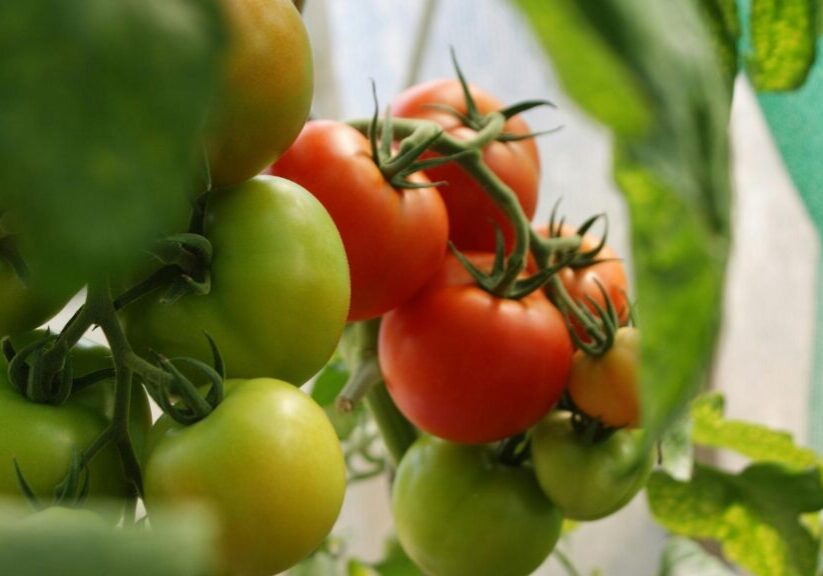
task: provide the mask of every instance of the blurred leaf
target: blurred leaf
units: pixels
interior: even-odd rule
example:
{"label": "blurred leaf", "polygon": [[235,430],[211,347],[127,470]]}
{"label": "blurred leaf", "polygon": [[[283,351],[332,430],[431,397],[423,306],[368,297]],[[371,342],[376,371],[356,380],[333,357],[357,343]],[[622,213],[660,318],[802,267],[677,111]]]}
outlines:
{"label": "blurred leaf", "polygon": [[766,91],[776,91],[791,90],[802,86],[815,60],[815,47],[817,31],[817,0],[752,0],[750,18],[752,53],[749,59],[749,72],[756,89]]}
{"label": "blurred leaf", "polygon": [[90,517],[93,513],[81,510],[52,509],[21,520],[18,514],[10,515],[7,510],[0,518],[0,574],[20,576],[208,576],[215,573],[214,541],[216,532],[211,517],[191,510],[174,510],[173,521],[161,523],[163,527],[115,529]]}
{"label": "blurred leaf", "polygon": [[668,541],[662,555],[661,566],[658,576],[732,576],[736,574],[720,560],[707,552],[697,543],[687,538],[674,537]]}
{"label": "blurred leaf", "polygon": [[738,42],[741,32],[736,0],[699,0],[699,6],[705,19],[715,53],[719,60],[725,76],[729,90],[733,90],[733,84],[738,71]]}
{"label": "blurred leaf", "polygon": [[654,472],[645,488],[652,513],[661,524],[674,533],[696,538],[710,538],[720,542],[725,556],[754,574],[761,576],[808,576],[815,573],[819,543],[801,521],[801,514],[823,509],[823,492],[819,469],[793,471],[776,464],[753,464],[736,476],[696,463],[691,482],[677,481],[661,470]]}
{"label": "blurred leaf", "polygon": [[340,569],[338,565],[338,559],[333,556],[326,551],[320,550],[287,571],[289,576],[343,576],[344,574]]}
{"label": "blurred leaf", "polygon": [[723,419],[724,399],[720,394],[710,394],[699,398],[692,404],[691,413],[693,423],[692,438],[695,443],[707,446],[730,449],[754,460],[780,463],[796,469],[807,469],[821,464],[820,458],[814,451],[796,445],[791,435],[785,432],[772,430],[765,426],[742,421]]}
{"label": "blurred leaf", "polygon": [[683,480],[690,479],[694,460],[694,449],[691,437],[692,424],[690,419],[685,417],[678,420],[666,431],[661,440],[660,453],[662,457],[662,468],[676,479]]}
{"label": "blurred leaf", "polygon": [[337,396],[345,385],[350,373],[343,360],[340,356],[335,356],[323,369],[318,375],[314,381],[311,394],[315,401],[322,406],[333,405]]}
{"label": "blurred leaf", "polygon": [[410,559],[404,551],[396,538],[390,538],[386,541],[384,558],[373,567],[380,576],[420,576],[421,572]]}
{"label": "blurred leaf", "polygon": [[517,0],[549,53],[564,87],[586,111],[615,130],[615,178],[628,199],[639,302],[643,317],[641,388],[644,425],[652,442],[675,420],[706,379],[719,324],[725,266],[729,244],[729,154],[727,132],[731,94],[705,25],[694,3],[651,0],[623,0],[614,3],[591,0]]}
{"label": "blurred leaf", "polygon": [[219,70],[218,59],[223,41],[223,27],[215,0],[86,0],[79,2],[60,0],[3,0],[0,4],[0,98],[0,207],[13,211],[24,253],[48,271],[46,281],[74,286],[93,275],[120,270],[134,262],[154,238],[186,220],[188,200],[200,160],[199,135]]}

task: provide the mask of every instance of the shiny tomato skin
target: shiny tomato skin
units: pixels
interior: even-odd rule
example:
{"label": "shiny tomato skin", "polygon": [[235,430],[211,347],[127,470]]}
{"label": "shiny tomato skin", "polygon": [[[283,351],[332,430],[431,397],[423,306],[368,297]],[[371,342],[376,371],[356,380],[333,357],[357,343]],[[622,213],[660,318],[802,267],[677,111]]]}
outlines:
{"label": "shiny tomato skin", "polygon": [[[488,197],[486,192],[455,162],[425,171],[432,181],[448,183],[438,188],[443,196],[449,214],[449,237],[459,249],[471,251],[494,251],[496,242],[495,226],[502,228],[508,247],[513,242],[513,230],[502,213]],[[537,146],[533,139],[511,142],[494,141],[483,148],[483,161],[516,195],[527,219],[531,219],[536,211],[539,189],[540,164]],[[445,111],[432,108],[430,104],[445,104],[464,114],[467,110],[461,85],[457,79],[441,79],[418,84],[399,94],[392,103],[392,112],[396,117],[425,119],[437,122],[451,135],[463,141],[475,136],[474,130],[464,126],[457,118]],[[479,113],[484,114],[503,109],[503,104],[487,92],[470,84],[470,89]],[[507,121],[503,131],[508,134],[527,134],[531,131],[523,119],[516,116]]]}
{"label": "shiny tomato skin", "polygon": [[[6,359],[0,355],[0,420],[3,430],[0,441],[0,497],[23,500],[11,459],[16,459],[28,483],[39,498],[49,501],[57,484],[66,478],[74,453],[88,448],[110,423],[114,409],[114,379],[109,378],[75,393],[63,404],[58,406],[31,402],[19,393],[8,380]],[[116,447],[111,443],[92,459],[89,465],[89,498],[92,502],[98,499],[125,500],[129,495],[130,491]],[[130,436],[137,453],[142,452],[151,423],[149,405],[145,391],[136,384],[133,388],[130,409]],[[83,340],[70,351],[73,374],[78,377],[111,365],[110,350]],[[13,337],[12,341],[17,349],[43,335],[41,332]]]}
{"label": "shiny tomato skin", "polygon": [[206,131],[206,142],[213,187],[220,188],[239,184],[259,173],[285,150],[298,134],[309,113],[313,94],[313,61],[309,38],[301,17],[291,0],[219,0],[228,25],[228,48],[223,63],[223,76]]}
{"label": "shiny tomato skin", "polygon": [[238,186],[221,191],[209,199],[204,234],[212,242],[211,287],[208,295],[189,294],[171,303],[161,302],[163,291],[150,294],[125,308],[123,313],[127,335],[137,354],[147,355],[151,349],[170,357],[192,357],[211,363],[211,352],[203,332],[212,337],[221,351],[228,377],[249,378],[261,376],[275,377],[300,385],[321,369],[334,351],[344,326],[349,303],[349,277],[344,248],[333,222],[321,204],[303,188],[293,182],[270,176],[259,176]]}
{"label": "shiny tomato skin", "polygon": [[[448,219],[442,199],[434,188],[397,189],[387,182],[372,158],[369,140],[353,128],[340,122],[312,121],[307,123],[297,140],[271,169],[271,173],[296,182],[314,194],[329,212],[340,232],[350,266],[352,293],[348,321],[354,321],[375,318],[398,306],[416,293],[436,271],[445,257],[448,237]],[[425,183],[425,177],[417,174],[412,180]]]}
{"label": "shiny tomato skin", "polygon": [[603,355],[598,357],[592,357],[579,350],[574,354],[568,389],[570,397],[578,409],[590,417],[599,419],[605,425],[616,428],[629,427],[638,427],[640,419],[640,406],[638,384],[638,358],[640,342],[639,330],[632,327],[622,327],[616,332],[614,345]]}
{"label": "shiny tomato skin", "polygon": [[204,419],[190,426],[177,424],[166,416],[161,417],[151,431],[145,471],[145,501],[149,514],[165,505],[190,503],[203,505],[215,515],[223,576],[269,576],[287,569],[317,548],[331,529],[340,511],[345,490],[345,462],[336,434],[323,409],[306,394],[286,382],[265,378],[248,380],[227,380],[225,400]]}
{"label": "shiny tomato skin", "polygon": [[[572,354],[572,345],[561,315],[539,290],[519,300],[501,299],[489,294],[478,287],[456,258],[449,256],[436,276],[415,298],[386,315],[382,321],[379,339],[379,358],[388,390],[401,412],[414,424],[428,433],[454,442],[483,443],[499,440],[524,431],[546,414],[557,401],[566,385]],[[492,255],[474,255],[473,259],[478,266],[489,265]]]}
{"label": "shiny tomato skin", "polygon": [[612,514],[626,505],[644,486],[653,465],[652,453],[640,453],[645,445],[642,430],[618,430],[605,440],[592,444],[575,432],[571,423],[571,413],[555,411],[542,420],[533,430],[531,446],[532,461],[537,479],[546,496],[559,507],[565,517],[574,520],[586,521],[599,519]]}
{"label": "shiny tomato skin", "polygon": [[496,461],[494,450],[486,446],[470,446],[453,444],[429,437],[422,437],[410,448],[399,465],[393,486],[392,507],[398,538],[403,548],[424,573],[440,576],[528,576],[541,564],[552,550],[559,537],[562,518],[555,506],[543,495],[532,471],[527,468],[508,466]]}

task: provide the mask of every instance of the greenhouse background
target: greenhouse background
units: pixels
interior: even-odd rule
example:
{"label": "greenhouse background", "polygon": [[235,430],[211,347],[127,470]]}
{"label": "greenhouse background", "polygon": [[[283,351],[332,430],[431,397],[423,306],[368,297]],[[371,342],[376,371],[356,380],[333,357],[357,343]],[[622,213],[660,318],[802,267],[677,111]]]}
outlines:
{"label": "greenhouse background", "polygon": [[[417,0],[308,0],[306,16],[315,47],[319,77],[315,111],[319,116],[344,119],[369,115],[372,110],[371,79],[383,106],[410,81],[453,76],[449,50],[453,46],[468,78],[508,103],[529,98],[546,98],[557,104],[557,109],[539,108],[526,115],[533,130],[562,127],[558,132],[539,138],[543,182],[537,220],[546,219],[554,202],[561,198],[561,211],[574,224],[601,210],[609,215],[609,240],[621,254],[630,254],[625,208],[611,177],[610,134],[579,111],[559,86],[547,59],[521,15],[505,0],[452,0],[437,2]],[[735,193],[734,246],[728,270],[723,329],[711,386],[726,393],[728,417],[760,422],[792,433],[799,442],[823,450],[823,437],[811,433],[817,264],[820,251],[819,238],[808,213],[789,176],[749,81],[742,75],[737,80],[730,133],[733,146],[733,167]],[[624,511],[608,519],[587,525],[570,536],[564,550],[585,574],[598,567],[608,576],[655,574],[665,534],[651,519],[641,495]],[[336,533],[346,537],[354,553],[377,559],[391,524],[385,478],[351,488]],[[537,574],[557,575],[566,573],[551,559]],[[715,454],[724,466],[738,467],[741,463],[731,456]],[[421,40],[417,35],[427,27]]]}

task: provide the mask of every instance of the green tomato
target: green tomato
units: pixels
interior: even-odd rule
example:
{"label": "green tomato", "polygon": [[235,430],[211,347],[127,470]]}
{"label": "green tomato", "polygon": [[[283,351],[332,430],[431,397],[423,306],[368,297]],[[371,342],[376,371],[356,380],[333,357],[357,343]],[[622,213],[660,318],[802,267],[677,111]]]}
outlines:
{"label": "green tomato", "polygon": [[[22,499],[13,463],[15,457],[25,478],[37,496],[45,502],[50,501],[54,487],[66,477],[75,451],[79,452],[89,447],[111,422],[114,409],[114,379],[104,380],[73,394],[64,404],[58,406],[31,402],[19,393],[8,381],[6,359],[0,356],[0,420],[4,430],[0,437],[0,496]],[[125,499],[129,494],[129,487],[123,471],[119,454],[114,444],[110,444],[93,458],[89,465],[89,499]],[[141,387],[135,386],[132,395],[130,413],[130,435],[138,454],[142,451],[151,423],[150,409],[146,395]],[[83,341],[70,351],[75,378],[111,365],[110,350]],[[30,334],[12,340],[19,347],[35,337]]]}
{"label": "green tomato", "polygon": [[644,438],[641,430],[619,429],[605,440],[597,443],[586,442],[573,428],[570,413],[557,411],[552,413],[536,426],[532,438],[532,458],[537,478],[544,492],[562,511],[565,517],[574,520],[594,520],[608,516],[628,504],[644,485],[650,473],[653,462],[652,453],[640,453],[644,445]]}
{"label": "green tomato", "polygon": [[0,337],[27,332],[36,328],[56,314],[70,299],[75,290],[60,287],[46,289],[30,279],[28,283],[23,282],[6,259],[0,256]]}
{"label": "green tomato", "polygon": [[425,573],[440,576],[515,576],[531,574],[548,556],[559,538],[562,518],[558,510],[543,494],[531,470],[508,466],[496,461],[494,450],[487,446],[453,444],[429,437],[422,437],[410,448],[399,465],[393,489],[393,512],[398,538],[406,553]]}
{"label": "green tomato", "polygon": [[214,253],[211,268],[211,291],[205,295],[187,295],[170,304],[160,303],[161,293],[147,296],[126,308],[125,317],[128,337],[137,352],[144,355],[151,349],[170,357],[187,356],[211,362],[211,353],[203,332],[213,337],[223,356],[228,376],[240,378],[271,377],[301,385],[321,368],[333,353],[345,325],[350,295],[348,267],[342,242],[333,221],[320,203],[302,187],[281,178],[262,176],[213,195],[209,203],[204,233],[212,243]]}
{"label": "green tomato", "polygon": [[157,421],[151,433],[144,478],[146,505],[150,515],[165,505],[190,503],[204,505],[214,513],[218,524],[223,574],[242,576],[269,576],[289,568],[317,548],[331,529],[340,511],[345,490],[345,464],[337,436],[323,409],[302,391],[283,381],[261,378],[250,380],[227,380],[225,399],[205,419],[185,427],[164,416]]}

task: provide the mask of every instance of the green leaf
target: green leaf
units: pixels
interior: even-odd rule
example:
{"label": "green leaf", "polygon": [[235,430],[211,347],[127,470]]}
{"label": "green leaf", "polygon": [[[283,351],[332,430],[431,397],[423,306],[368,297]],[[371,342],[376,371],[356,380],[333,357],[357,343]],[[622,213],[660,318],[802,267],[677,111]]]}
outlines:
{"label": "green leaf", "polygon": [[813,450],[795,445],[791,435],[785,432],[772,430],[762,425],[741,421],[723,419],[724,399],[720,394],[710,394],[699,398],[692,404],[691,415],[693,424],[692,431],[692,438],[695,443],[707,446],[730,449],[754,460],[779,463],[795,469],[805,469],[821,465],[821,460]]}
{"label": "green leaf", "polygon": [[288,570],[288,576],[342,576],[345,574],[339,567],[338,559],[324,550],[319,550],[295,566]]}
{"label": "green leaf", "polygon": [[691,436],[692,423],[688,417],[677,420],[666,432],[661,439],[660,451],[663,469],[675,478],[682,480],[688,480],[691,476],[694,459],[694,448]]}
{"label": "green leaf", "polygon": [[343,360],[340,356],[335,356],[323,369],[314,381],[312,388],[311,395],[316,402],[322,406],[333,405],[337,396],[343,388],[350,374],[349,370]]}
{"label": "green leaf", "polygon": [[733,576],[736,574],[720,560],[706,552],[698,543],[686,538],[674,537],[667,542],[661,560],[661,566],[658,576]]}
{"label": "green leaf", "polygon": [[823,508],[823,489],[818,467],[802,471],[791,470],[776,464],[753,464],[736,476],[696,463],[692,480],[685,483],[674,479],[663,471],[654,471],[645,488],[653,515],[665,527],[674,533],[695,538],[708,538],[720,541],[725,556],[757,576],[810,576],[816,568],[819,543],[801,521],[801,514]]}
{"label": "green leaf", "polygon": [[[704,22],[694,3],[651,0],[623,0],[614,3],[591,0],[517,0],[543,42],[567,91],[588,112],[615,130],[615,179],[628,199],[639,304],[643,320],[641,391],[644,426],[652,442],[676,419],[706,379],[718,328],[729,239],[730,182],[727,131],[731,94]],[[626,125],[619,117],[624,113],[633,120]]]}
{"label": "green leaf", "polygon": [[729,89],[732,90],[734,81],[738,71],[738,42],[741,32],[736,0],[699,0],[698,4],[705,19],[715,53],[719,60],[728,84]]}
{"label": "green leaf", "polygon": [[154,524],[150,530],[144,527],[112,528],[101,519],[97,523],[89,510],[51,508],[22,520],[17,513],[7,510],[0,513],[0,574],[23,576],[209,576],[216,573],[215,545],[217,533],[216,526],[211,515],[183,509],[156,513],[152,516],[168,520]]}
{"label": "green leaf", "polygon": [[762,91],[778,91],[791,90],[802,86],[815,60],[815,47],[817,31],[817,11],[816,0],[752,0],[750,17],[752,53],[749,59],[749,71],[755,87]]}
{"label": "green leaf", "polygon": [[215,0],[37,0],[3,0],[0,4],[0,98],[0,207],[13,211],[25,250],[35,262],[47,264],[48,280],[75,284],[102,273],[120,270],[134,263],[154,238],[185,222],[188,202],[201,163],[200,132],[217,78],[224,32]]}
{"label": "green leaf", "polygon": [[373,567],[380,576],[420,576],[420,571],[403,550],[396,538],[389,538],[385,545],[385,549],[384,558]]}

